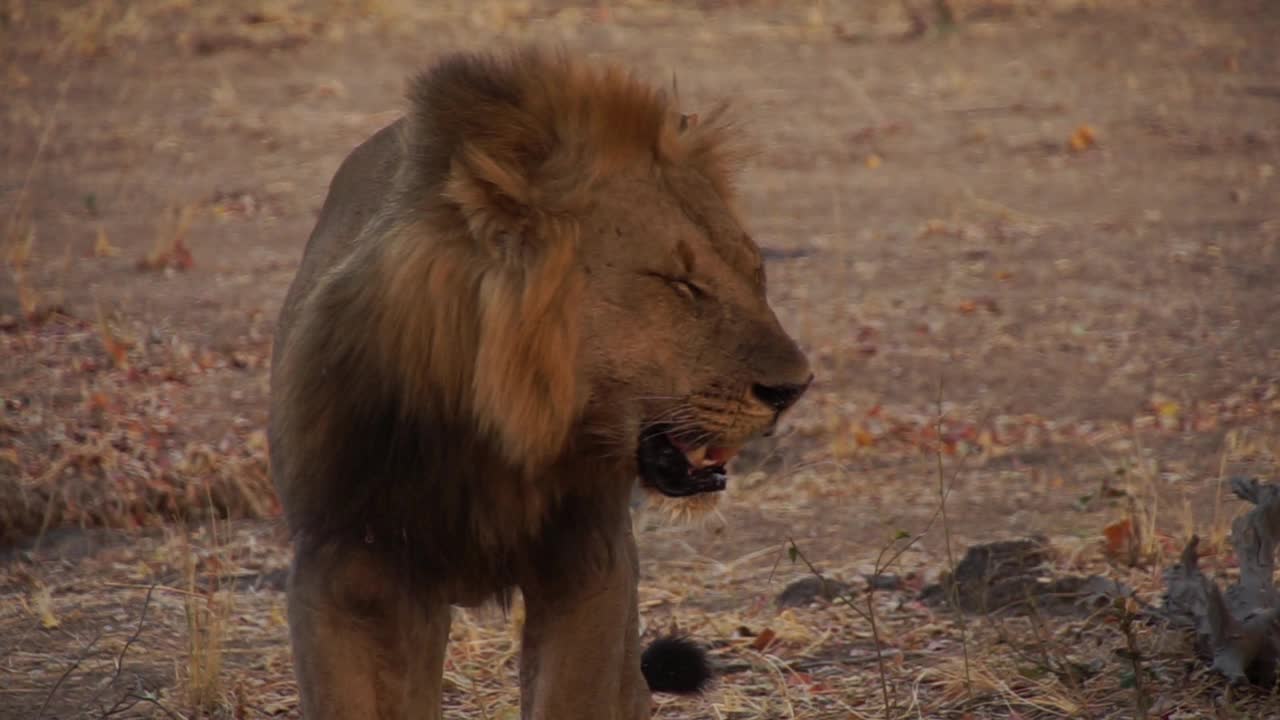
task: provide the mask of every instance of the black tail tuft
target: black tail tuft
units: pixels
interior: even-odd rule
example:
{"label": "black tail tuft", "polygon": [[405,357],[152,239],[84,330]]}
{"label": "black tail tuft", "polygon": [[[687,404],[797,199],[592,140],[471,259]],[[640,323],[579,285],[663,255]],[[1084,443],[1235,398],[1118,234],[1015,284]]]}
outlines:
{"label": "black tail tuft", "polygon": [[714,677],[707,653],[702,647],[690,639],[679,635],[672,635],[654,640],[644,651],[641,658],[641,670],[651,691],[687,695],[701,693],[709,687]]}

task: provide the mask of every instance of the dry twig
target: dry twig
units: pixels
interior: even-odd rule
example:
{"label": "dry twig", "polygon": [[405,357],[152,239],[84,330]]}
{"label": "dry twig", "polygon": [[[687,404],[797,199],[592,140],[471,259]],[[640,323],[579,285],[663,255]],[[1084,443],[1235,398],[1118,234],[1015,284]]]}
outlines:
{"label": "dry twig", "polygon": [[1238,497],[1253,504],[1253,509],[1233,521],[1231,538],[1240,568],[1239,580],[1224,592],[1199,569],[1197,550],[1200,538],[1193,536],[1182,552],[1181,562],[1167,570],[1164,614],[1175,623],[1194,628],[1199,652],[1211,659],[1211,667],[1233,682],[1248,681],[1269,687],[1275,682],[1280,643],[1277,621],[1280,617],[1280,596],[1274,584],[1275,545],[1280,535],[1280,485],[1237,477],[1231,480],[1232,491]]}

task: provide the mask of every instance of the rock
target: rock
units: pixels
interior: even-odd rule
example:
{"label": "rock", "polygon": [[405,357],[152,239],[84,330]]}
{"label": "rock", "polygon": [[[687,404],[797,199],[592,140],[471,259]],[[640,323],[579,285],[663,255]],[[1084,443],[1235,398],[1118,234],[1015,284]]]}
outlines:
{"label": "rock", "polygon": [[850,585],[834,579],[809,576],[791,583],[777,596],[776,602],[779,607],[802,607],[807,606],[820,599],[830,602],[835,600],[839,596],[851,591]]}
{"label": "rock", "polygon": [[873,575],[864,575],[869,587],[874,590],[888,590],[886,591],[898,590],[902,588],[902,581],[901,577],[895,574],[882,574]]}
{"label": "rock", "polygon": [[1079,576],[1053,577],[1048,563],[1053,555],[1046,538],[1037,536],[1027,539],[996,542],[970,547],[957,567],[954,576],[944,572],[939,583],[927,587],[921,592],[920,600],[931,607],[957,605],[962,611],[981,614],[1034,612],[1056,615],[1089,615],[1115,598],[1130,594],[1130,590],[1122,584],[1100,576]]}

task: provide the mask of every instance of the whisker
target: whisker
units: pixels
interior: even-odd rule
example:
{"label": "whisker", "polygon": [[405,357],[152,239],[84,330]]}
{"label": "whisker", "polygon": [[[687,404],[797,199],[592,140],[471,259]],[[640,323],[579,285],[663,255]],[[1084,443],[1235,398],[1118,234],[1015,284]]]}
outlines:
{"label": "whisker", "polygon": [[678,405],[659,413],[654,419],[660,419],[675,416],[682,414],[692,414],[695,410],[692,406],[686,405]]}

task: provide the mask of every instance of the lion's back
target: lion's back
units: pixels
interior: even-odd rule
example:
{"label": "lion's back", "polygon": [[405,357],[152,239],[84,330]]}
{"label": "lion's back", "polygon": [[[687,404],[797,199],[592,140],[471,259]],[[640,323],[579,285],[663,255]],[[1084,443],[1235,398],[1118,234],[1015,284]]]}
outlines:
{"label": "lion's back", "polygon": [[279,426],[281,413],[289,411],[279,406],[283,399],[275,396],[281,385],[276,378],[301,305],[320,277],[350,254],[366,225],[391,198],[394,180],[403,158],[402,135],[404,122],[402,118],[383,128],[352,150],[343,161],[332,179],[314,228],[305,246],[302,259],[281,307],[274,338],[272,358],[272,396],[269,429],[272,476],[277,485],[286,477],[287,455]]}
{"label": "lion's back", "polygon": [[321,275],[348,255],[365,225],[390,198],[394,179],[403,157],[401,137],[404,123],[403,118],[378,131],[352,150],[344,160],[332,179],[314,228],[305,247],[300,265],[281,309],[276,340],[277,347],[281,347],[287,339],[297,307]]}

